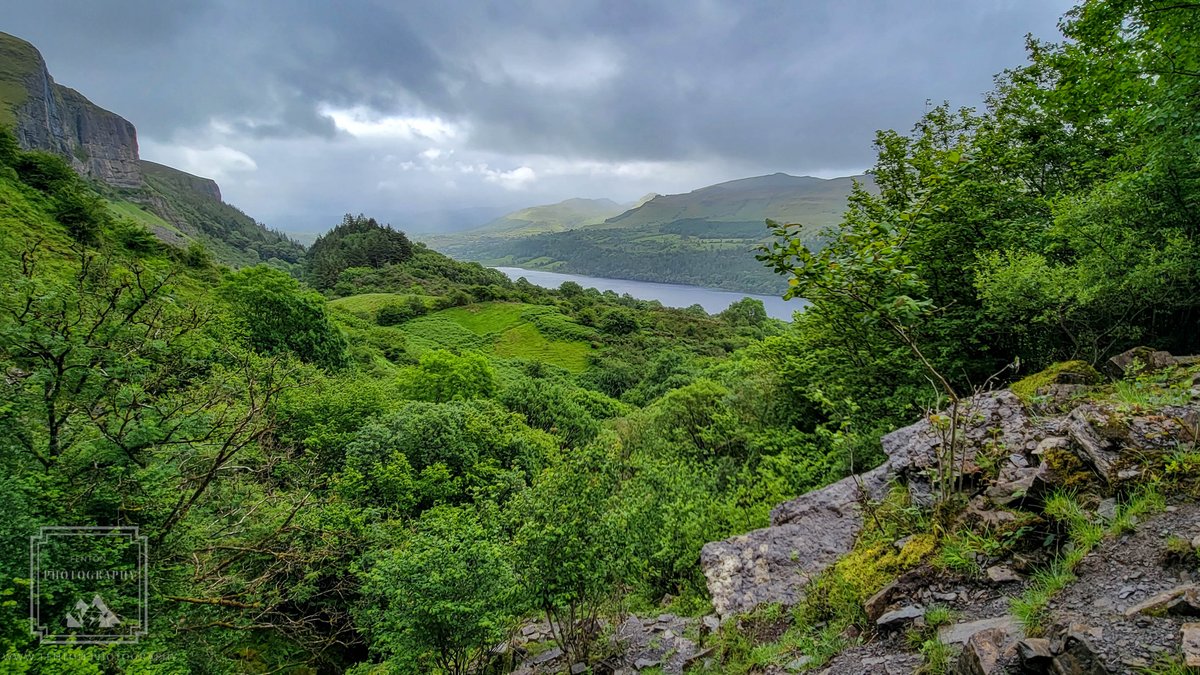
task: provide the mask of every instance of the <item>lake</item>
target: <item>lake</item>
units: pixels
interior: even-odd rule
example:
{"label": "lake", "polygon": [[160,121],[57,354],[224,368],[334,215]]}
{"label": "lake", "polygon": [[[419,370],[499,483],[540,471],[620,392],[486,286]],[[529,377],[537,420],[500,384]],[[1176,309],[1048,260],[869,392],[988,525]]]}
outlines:
{"label": "lake", "polygon": [[802,309],[807,303],[802,300],[784,301],[781,297],[751,294],[694,286],[596,277],[510,267],[494,267],[514,280],[524,276],[531,284],[547,288],[558,288],[563,282],[573,281],[585,288],[595,288],[602,291],[612,291],[645,300],[656,300],[669,307],[685,308],[697,303],[709,313],[720,312],[736,301],[749,297],[761,300],[769,316],[786,321],[791,321],[793,312]]}

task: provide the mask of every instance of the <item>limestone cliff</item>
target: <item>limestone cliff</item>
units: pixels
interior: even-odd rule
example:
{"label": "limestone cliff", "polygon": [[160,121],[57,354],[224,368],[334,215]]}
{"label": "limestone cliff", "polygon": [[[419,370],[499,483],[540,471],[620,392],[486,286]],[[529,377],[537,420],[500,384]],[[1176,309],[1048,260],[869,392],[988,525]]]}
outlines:
{"label": "limestone cliff", "polygon": [[97,106],[77,91],[55,83],[40,53],[30,43],[0,32],[0,108],[4,108],[0,123],[12,123],[19,142],[24,148],[45,150],[67,157],[80,174],[115,187],[139,187],[141,183],[136,132],[132,124],[118,115]]}
{"label": "limestone cliff", "polygon": [[68,159],[78,173],[108,187],[101,189],[112,202],[127,202],[150,211],[173,225],[175,230],[151,227],[152,231],[168,244],[181,245],[192,239],[204,242],[220,261],[237,266],[274,259],[297,263],[303,248],[283,235],[269,230],[238,209],[223,202],[220,189],[214,181],[139,158],[136,129],[129,121],[92,103],[78,91],[55,83],[41,54],[32,44],[0,31],[0,125],[12,128],[22,148],[52,152]]}

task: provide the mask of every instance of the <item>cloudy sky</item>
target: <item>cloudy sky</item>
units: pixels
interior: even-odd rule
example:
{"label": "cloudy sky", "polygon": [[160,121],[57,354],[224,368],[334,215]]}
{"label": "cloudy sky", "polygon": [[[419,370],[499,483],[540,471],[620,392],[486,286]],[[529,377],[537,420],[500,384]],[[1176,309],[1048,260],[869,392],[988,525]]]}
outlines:
{"label": "cloudy sky", "polygon": [[632,200],[647,192],[681,192],[729,179],[779,171],[824,176],[854,174],[871,165],[874,129],[909,128],[929,100],[977,105],[996,72],[1023,61],[1023,35],[1055,38],[1057,19],[1071,4],[1060,0],[592,0],[303,2],[292,0],[21,0],[7,2],[0,27],[39,46],[55,78],[136,124],[144,157],[218,179],[227,200],[272,226],[298,232],[325,230],[348,211],[365,212],[410,228],[413,212],[474,206],[516,208],[578,196]]}

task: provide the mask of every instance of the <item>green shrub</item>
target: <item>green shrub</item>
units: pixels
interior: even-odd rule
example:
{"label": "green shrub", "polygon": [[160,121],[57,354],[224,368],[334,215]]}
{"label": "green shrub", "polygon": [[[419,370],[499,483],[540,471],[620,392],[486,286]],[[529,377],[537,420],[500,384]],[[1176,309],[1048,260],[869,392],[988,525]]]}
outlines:
{"label": "green shrub", "polygon": [[369,554],[367,567],[361,575],[363,601],[359,613],[373,651],[417,672],[433,672],[433,666],[445,673],[459,675],[476,671],[487,660],[491,648],[506,637],[521,610],[510,552],[482,524],[470,509],[441,507],[423,513],[414,532],[399,548]]}
{"label": "green shrub", "polygon": [[234,321],[243,326],[250,345],[262,354],[274,354],[286,351],[294,354],[301,360],[334,369],[344,366],[347,360],[345,339],[327,315],[325,298],[318,293],[304,288],[287,273],[260,265],[230,274],[218,290],[218,296],[228,304]]}

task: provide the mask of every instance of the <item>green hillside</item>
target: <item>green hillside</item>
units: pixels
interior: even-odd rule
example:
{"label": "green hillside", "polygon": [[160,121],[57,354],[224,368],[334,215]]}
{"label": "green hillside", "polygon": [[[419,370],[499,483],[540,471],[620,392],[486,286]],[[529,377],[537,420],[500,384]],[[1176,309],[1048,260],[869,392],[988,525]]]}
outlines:
{"label": "green hillside", "polygon": [[638,228],[675,223],[762,223],[768,219],[790,223],[802,223],[815,231],[836,224],[845,209],[846,199],[855,180],[869,183],[869,177],[859,176],[824,179],[777,174],[741,179],[713,185],[684,194],[658,196],[638,207],[608,219],[607,224],[623,227]]}
{"label": "green hillside", "polygon": [[0,32],[0,126],[9,127],[15,126],[17,119],[14,111],[28,99],[27,84],[30,77],[35,75],[41,61],[37,51],[33,46],[22,40],[14,39],[6,34]]}
{"label": "green hillside", "polygon": [[[600,222],[582,223],[570,228],[549,218],[573,201],[520,211],[475,232],[429,239],[429,244],[450,255],[484,263],[598,276],[715,287],[744,292],[783,293],[787,285],[755,259],[755,249],[771,237],[766,220],[803,224],[802,237],[814,242],[821,231],[837,223],[845,207],[846,199],[855,181],[873,185],[868,176],[823,179],[776,174],[726,182],[678,195],[648,195],[637,206]],[[542,221],[521,220],[518,214],[547,214]]]}
{"label": "green hillside", "polygon": [[233,265],[250,265],[274,259],[292,263],[298,262],[303,251],[302,247],[280,232],[270,230],[237,208],[220,200],[219,191],[213,182],[164,165],[144,160],[139,162],[146,186],[140,190],[118,190],[119,194],[142,204],[176,226],[186,234],[201,241],[210,248],[218,259]]}
{"label": "green hillside", "polygon": [[589,199],[573,198],[554,204],[537,206],[524,209],[502,216],[479,228],[466,232],[461,236],[500,236],[511,237],[571,230],[584,226],[598,224],[623,212],[628,207],[606,199]]}
{"label": "green hillside", "polygon": [[[69,156],[20,149],[16,135],[0,127],[0,650],[3,674],[438,675],[901,673],[1110,673],[1194,675],[1200,644],[1195,582],[1200,560],[1200,264],[1200,13],[1187,2],[1090,0],[1061,19],[1062,43],[1029,43],[1028,62],[1004,71],[981,109],[929,106],[908,132],[877,133],[876,190],[853,193],[842,221],[817,243],[805,229],[773,226],[761,258],[810,304],[789,323],[769,319],[762,302],[745,297],[714,316],[567,283],[551,290],[440,254],[366,215],[347,215],[288,268],[281,259],[231,270],[198,246],[174,247],[151,234],[169,212],[189,237],[212,237],[245,253],[271,240],[223,210],[213,182],[153,167],[146,191],[115,192],[80,176]],[[611,253],[610,269],[729,278],[763,214],[773,192],[783,177],[697,192],[637,226],[612,223],[514,239],[542,244],[539,263],[582,265]]]}

